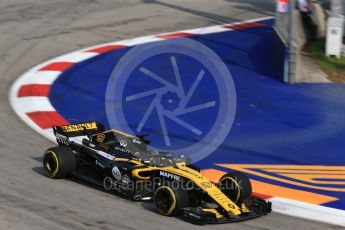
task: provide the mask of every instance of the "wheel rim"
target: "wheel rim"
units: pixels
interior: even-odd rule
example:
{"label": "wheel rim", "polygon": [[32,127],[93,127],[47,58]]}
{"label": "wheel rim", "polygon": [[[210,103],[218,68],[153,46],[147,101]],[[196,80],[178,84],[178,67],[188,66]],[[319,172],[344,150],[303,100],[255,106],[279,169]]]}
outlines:
{"label": "wheel rim", "polygon": [[166,187],[162,187],[158,188],[155,194],[155,203],[158,210],[161,214],[166,215],[170,215],[173,211],[175,207],[176,203],[175,199],[170,188]]}
{"label": "wheel rim", "polygon": [[59,165],[58,160],[55,154],[56,153],[51,152],[47,152],[45,156],[44,157],[44,167],[46,171],[47,171],[49,176],[53,176],[52,177],[56,175],[58,170]]}

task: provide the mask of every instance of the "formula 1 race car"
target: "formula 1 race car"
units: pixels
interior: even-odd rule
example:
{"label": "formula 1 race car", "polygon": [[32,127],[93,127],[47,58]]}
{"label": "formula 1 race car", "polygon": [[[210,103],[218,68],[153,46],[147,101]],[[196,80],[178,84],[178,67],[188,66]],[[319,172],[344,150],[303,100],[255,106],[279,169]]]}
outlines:
{"label": "formula 1 race car", "polygon": [[190,159],[184,156],[174,157],[170,152],[160,152],[147,149],[149,142],[144,135],[133,136],[116,130],[105,131],[102,125],[96,122],[85,123],[53,127],[58,145],[45,151],[43,159],[43,166],[49,177],[54,178],[65,178],[73,174],[86,177],[92,177],[102,182],[104,189],[113,190],[137,201],[153,200],[157,210],[161,215],[172,216],[179,214],[188,221],[197,224],[220,223],[237,222],[255,218],[271,212],[271,203],[252,196],[252,190],[250,180],[242,172],[230,172],[223,176],[218,183],[212,183],[193,166]]}

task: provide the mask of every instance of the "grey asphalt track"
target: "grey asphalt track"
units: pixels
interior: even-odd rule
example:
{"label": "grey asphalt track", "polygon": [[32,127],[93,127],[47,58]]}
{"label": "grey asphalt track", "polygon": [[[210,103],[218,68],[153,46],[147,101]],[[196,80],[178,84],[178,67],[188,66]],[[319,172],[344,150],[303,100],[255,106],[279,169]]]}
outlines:
{"label": "grey asphalt track", "polygon": [[150,204],[134,203],[102,191],[94,187],[75,180],[52,180],[42,175],[41,158],[43,151],[52,144],[34,132],[15,115],[8,102],[8,91],[10,86],[18,76],[35,65],[59,55],[82,48],[120,39],[217,24],[270,15],[274,8],[274,1],[210,0],[176,0],[172,1],[136,0],[13,0],[9,1],[0,1],[0,156],[0,229],[109,229],[261,229],[302,229],[306,230],[317,229],[341,229],[337,227],[273,213],[265,217],[243,223],[201,227],[190,224],[175,218],[162,217],[154,212]]}

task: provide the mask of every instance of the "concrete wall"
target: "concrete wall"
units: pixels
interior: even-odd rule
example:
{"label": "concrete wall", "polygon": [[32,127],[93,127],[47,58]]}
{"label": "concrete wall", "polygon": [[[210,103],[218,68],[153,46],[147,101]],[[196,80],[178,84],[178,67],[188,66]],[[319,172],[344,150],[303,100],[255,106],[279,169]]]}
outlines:
{"label": "concrete wall", "polygon": [[318,29],[317,34],[318,38],[324,38],[326,33],[326,15],[324,10],[320,4],[318,4],[314,3],[312,6],[313,16],[313,20],[316,24]]}
{"label": "concrete wall", "polygon": [[[283,80],[290,83],[309,82],[325,82],[327,77],[321,70],[317,68],[317,65],[312,65],[312,60],[304,55],[302,51],[307,41],[307,37],[300,12],[299,10],[294,9],[293,13],[292,24],[293,24],[292,31],[292,40],[289,51],[290,55],[290,59],[285,68],[285,73],[288,77]],[[324,38],[326,29],[326,16],[324,11],[320,4],[315,2],[312,6],[313,14],[313,20],[317,27],[317,38]],[[278,14],[276,26],[277,27],[283,23],[280,21],[282,17],[279,17],[279,12]],[[276,29],[280,32],[282,27]],[[285,31],[289,31],[287,27]],[[285,15],[285,21],[287,15]]]}
{"label": "concrete wall", "polygon": [[[298,83],[305,82],[309,83],[322,82],[328,82],[327,76],[319,67],[312,58],[307,55],[302,51],[308,39],[305,31],[300,12],[297,10],[295,10],[293,16],[294,25],[292,51],[295,55],[291,68],[291,71],[296,71],[292,74],[289,75],[293,77],[292,78],[289,83]],[[318,39],[324,38],[326,29],[326,16],[324,11],[320,4],[314,2],[312,6],[313,15],[312,17],[314,22],[317,26],[317,30],[316,34]]]}

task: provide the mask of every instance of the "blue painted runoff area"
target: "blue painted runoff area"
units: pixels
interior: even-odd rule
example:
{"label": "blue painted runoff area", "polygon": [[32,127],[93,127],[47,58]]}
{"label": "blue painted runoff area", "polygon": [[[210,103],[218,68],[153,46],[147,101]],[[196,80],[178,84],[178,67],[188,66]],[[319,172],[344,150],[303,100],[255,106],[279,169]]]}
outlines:
{"label": "blue painted runoff area", "polygon": [[[125,118],[122,125],[128,125],[134,134],[139,130],[150,135],[153,148],[165,148],[178,153],[178,149],[185,148],[197,142],[202,142],[211,129],[222,105],[217,102],[226,103],[236,99],[236,105],[232,127],[222,143],[208,156],[196,163],[202,168],[217,168],[214,164],[218,163],[241,164],[310,165],[345,166],[345,84],[286,84],[282,82],[283,74],[283,60],[285,48],[277,39],[272,26],[274,20],[265,20],[265,26],[189,37],[209,48],[221,58],[230,72],[235,86],[236,98],[224,98],[226,93],[218,92],[219,87],[211,72],[204,68],[204,74],[189,101],[187,107],[193,107],[210,102],[214,102],[197,111],[184,114],[178,118],[190,126],[186,126],[171,119],[165,119],[166,128],[169,135],[169,145],[163,135],[159,112],[152,110],[142,128],[138,127],[155,97],[155,94],[128,101],[129,96],[161,88],[165,85],[146,74],[142,67],[165,79],[170,84],[177,85],[170,57],[174,57],[179,68],[184,90],[188,91],[193,85],[203,64],[183,54],[171,52],[156,55],[144,61],[130,73],[123,84],[122,111]],[[49,98],[58,112],[71,123],[83,121],[98,121],[110,128],[105,106],[105,96],[108,83],[113,70],[119,62],[134,47],[131,47],[105,53],[75,65],[63,73],[52,86]],[[337,197],[338,201],[325,204],[330,207],[345,209],[345,193],[304,188],[262,178],[254,178],[265,182]],[[159,99],[163,110],[172,111],[180,106],[178,92],[165,92]],[[345,188],[345,185],[328,185],[332,186]],[[111,127],[122,130],[121,123],[118,127]],[[208,146],[213,144],[205,142]]]}

